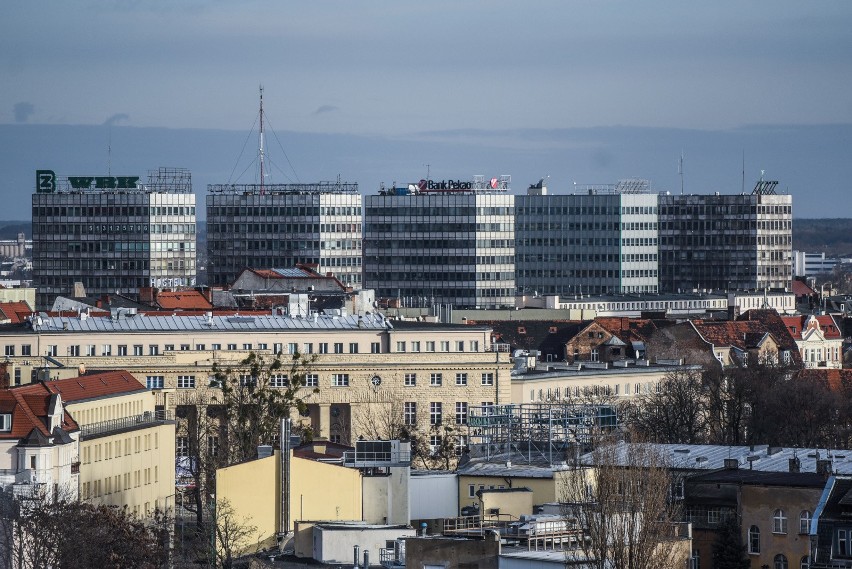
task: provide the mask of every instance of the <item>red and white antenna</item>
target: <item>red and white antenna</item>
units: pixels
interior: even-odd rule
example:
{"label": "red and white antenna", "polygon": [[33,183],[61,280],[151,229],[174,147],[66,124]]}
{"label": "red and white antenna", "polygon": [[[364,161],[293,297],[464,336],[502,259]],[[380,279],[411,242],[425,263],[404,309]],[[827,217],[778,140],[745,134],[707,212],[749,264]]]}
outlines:
{"label": "red and white antenna", "polygon": [[260,93],[259,130],[259,155],[260,177],[260,195],[264,195],[265,192],[264,187],[264,141],[263,118],[263,88],[261,84],[259,88]]}

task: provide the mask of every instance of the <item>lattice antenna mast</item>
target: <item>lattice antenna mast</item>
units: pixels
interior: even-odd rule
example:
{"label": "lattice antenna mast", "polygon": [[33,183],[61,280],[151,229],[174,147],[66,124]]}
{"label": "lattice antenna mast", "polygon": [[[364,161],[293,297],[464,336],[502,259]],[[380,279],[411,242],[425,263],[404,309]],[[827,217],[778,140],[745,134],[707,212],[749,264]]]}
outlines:
{"label": "lattice antenna mast", "polygon": [[259,156],[260,178],[260,194],[264,195],[264,136],[263,113],[263,88],[262,85],[259,87],[260,97],[259,124]]}

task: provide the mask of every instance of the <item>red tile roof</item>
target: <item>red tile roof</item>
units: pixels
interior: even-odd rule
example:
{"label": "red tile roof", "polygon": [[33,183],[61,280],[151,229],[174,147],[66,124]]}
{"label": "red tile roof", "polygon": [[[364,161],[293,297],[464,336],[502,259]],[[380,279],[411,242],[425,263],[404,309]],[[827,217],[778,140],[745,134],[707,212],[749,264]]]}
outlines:
{"label": "red tile roof", "polygon": [[25,301],[17,301],[13,302],[8,302],[0,303],[0,319],[8,320],[12,323],[17,324],[24,322],[27,317],[33,314],[33,310]]}
{"label": "red tile roof", "polygon": [[657,327],[654,322],[648,319],[644,319],[621,317],[599,317],[594,320],[600,326],[626,343],[637,341],[646,342],[657,329]]}
{"label": "red tile roof", "polygon": [[212,309],[212,304],[201,292],[194,290],[187,290],[183,291],[167,291],[159,292],[156,298],[156,301],[160,308],[167,310],[208,310]]}
{"label": "red tile roof", "polygon": [[146,387],[127,371],[119,370],[86,375],[75,378],[71,378],[46,382],[44,384],[51,392],[60,394],[66,403],[141,391],[145,391]]}
{"label": "red tile roof", "polygon": [[[21,439],[27,437],[34,429],[46,437],[53,435],[48,430],[48,416],[51,400],[55,395],[40,382],[22,387],[0,391],[0,408],[3,412],[12,414],[12,431],[0,432],[0,439]],[[78,430],[78,425],[66,410],[63,415],[61,428],[67,432],[73,432]]]}
{"label": "red tile roof", "polygon": [[808,319],[812,317],[817,320],[825,338],[830,339],[841,339],[842,335],[837,323],[831,315],[817,315],[813,316],[807,315],[802,315],[798,316],[783,316],[782,319],[791,335],[797,340],[802,339],[802,334],[806,327]]}
{"label": "red tile roof", "polygon": [[768,332],[759,322],[723,321],[712,321],[696,320],[692,323],[704,340],[718,347],[733,347],[745,351],[754,347],[765,337]]}
{"label": "red tile roof", "polygon": [[795,297],[809,296],[817,293],[804,282],[796,279],[794,279],[792,283],[792,291]]}

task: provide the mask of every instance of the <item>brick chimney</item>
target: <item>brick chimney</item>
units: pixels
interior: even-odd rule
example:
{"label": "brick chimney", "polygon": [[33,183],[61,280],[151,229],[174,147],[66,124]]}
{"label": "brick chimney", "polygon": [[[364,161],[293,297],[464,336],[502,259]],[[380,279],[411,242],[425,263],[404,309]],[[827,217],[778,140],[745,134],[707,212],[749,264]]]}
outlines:
{"label": "brick chimney", "polygon": [[818,459],[816,462],[816,473],[827,477],[831,475],[832,471],[832,461],[828,459]]}
{"label": "brick chimney", "polygon": [[801,470],[801,463],[797,456],[789,459],[789,473],[799,473]]}
{"label": "brick chimney", "polygon": [[738,470],[738,466],[739,464],[738,459],[733,458],[724,459],[723,465],[725,470]]}

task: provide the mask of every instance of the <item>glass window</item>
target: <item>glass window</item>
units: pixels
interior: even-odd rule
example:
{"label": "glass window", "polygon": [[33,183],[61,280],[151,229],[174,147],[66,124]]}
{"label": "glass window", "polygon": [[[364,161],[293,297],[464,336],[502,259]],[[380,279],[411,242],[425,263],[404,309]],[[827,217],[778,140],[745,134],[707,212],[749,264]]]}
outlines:
{"label": "glass window", "polygon": [[289,384],[288,374],[272,374],[270,377],[270,387],[277,388],[286,388]]}
{"label": "glass window", "polygon": [[783,509],[778,509],[774,511],[773,522],[773,533],[787,534],[787,520],[786,515]]}
{"label": "glass window", "polygon": [[332,374],[332,386],[340,387],[349,385],[349,374]]}
{"label": "glass window", "polygon": [[182,375],[177,377],[177,388],[184,389],[195,388],[195,376],[186,375]]}
{"label": "glass window", "polygon": [[409,425],[416,425],[416,402],[404,402],[404,424]]}
{"label": "glass window", "polygon": [[468,403],[466,402],[457,402],[456,405],[455,422],[459,425],[467,425]]}
{"label": "glass window", "polygon": [[799,534],[808,534],[810,529],[811,512],[807,510],[803,510],[800,514],[800,523]]}
{"label": "glass window", "polygon": [[164,376],[146,376],[146,385],[147,389],[163,389],[164,381]]}
{"label": "glass window", "polygon": [[415,386],[416,384],[416,374],[414,373],[408,373],[410,374],[405,374],[404,379],[404,385],[407,386]]}
{"label": "glass window", "polygon": [[491,386],[489,385],[494,385],[494,374],[492,373],[483,373],[481,376],[481,384]]}
{"label": "glass window", "polygon": [[752,525],[749,529],[748,534],[748,552],[751,554],[760,554],[760,530],[756,525]]}
{"label": "glass window", "polygon": [[806,555],[801,558],[800,565],[800,569],[810,569],[810,567],[809,556]]}
{"label": "glass window", "polygon": [[786,557],[782,554],[777,554],[774,558],[774,569],[788,569],[788,562]]}
{"label": "glass window", "polygon": [[430,425],[440,425],[442,421],[442,402],[430,402]]}
{"label": "glass window", "polygon": [[442,384],[442,374],[440,373],[434,373],[430,374],[430,385],[433,386],[441,386]]}
{"label": "glass window", "polygon": [[468,379],[468,374],[466,373],[457,373],[456,376],[456,385],[467,385]]}
{"label": "glass window", "polygon": [[305,374],[305,387],[318,387],[318,374]]}

